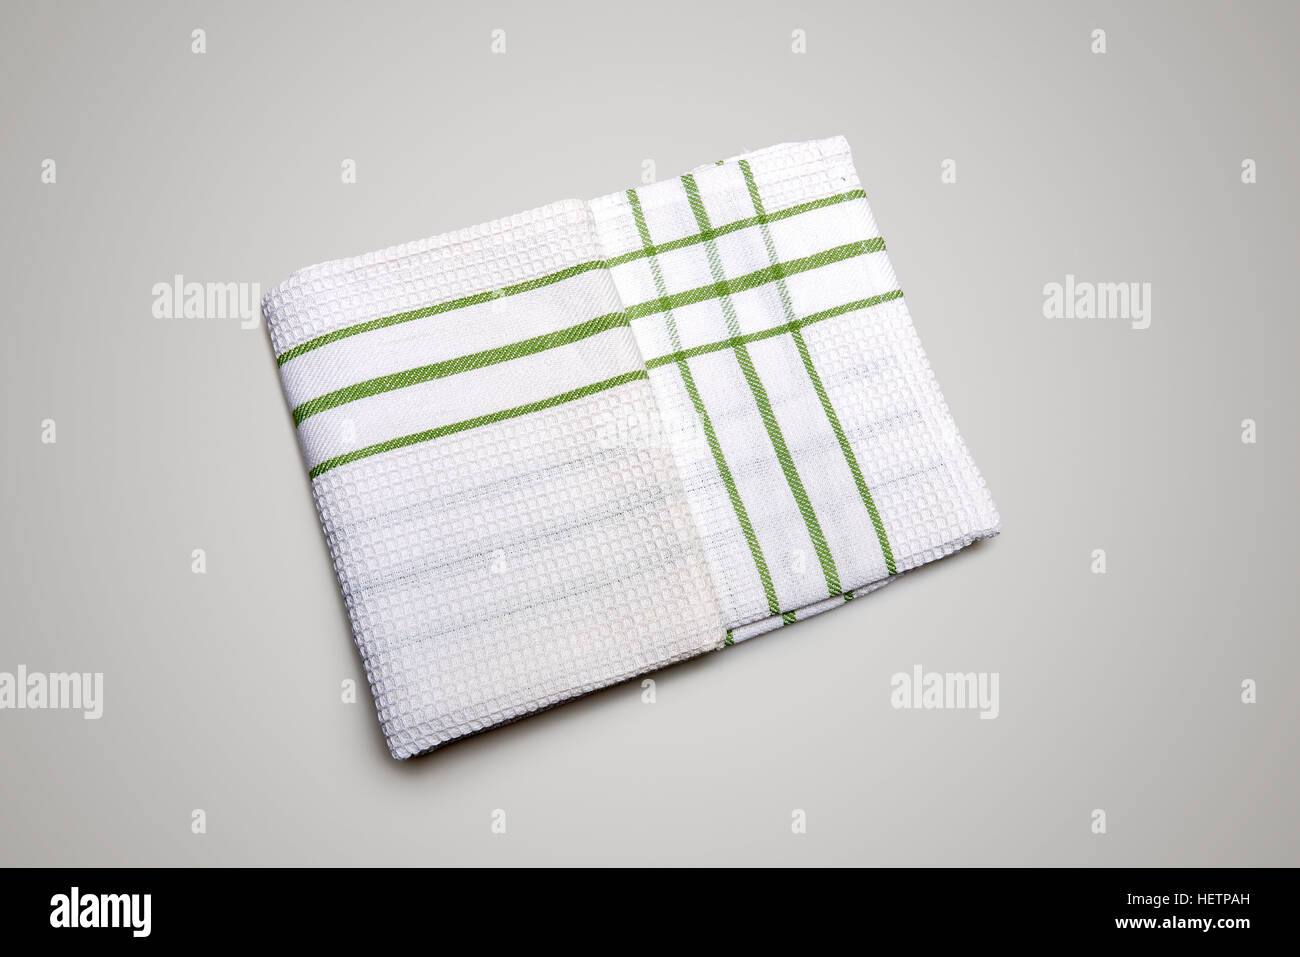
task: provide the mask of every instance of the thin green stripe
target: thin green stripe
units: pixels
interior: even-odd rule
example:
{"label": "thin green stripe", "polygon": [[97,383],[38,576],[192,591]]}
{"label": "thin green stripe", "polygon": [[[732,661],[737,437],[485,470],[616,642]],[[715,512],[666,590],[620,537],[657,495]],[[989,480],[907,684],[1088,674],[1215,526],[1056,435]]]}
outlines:
{"label": "thin green stripe", "polygon": [[709,235],[690,236],[664,243],[658,246],[650,245],[607,260],[596,260],[578,264],[548,275],[498,289],[469,295],[445,302],[360,323],[327,333],[288,349],[276,358],[280,366],[308,352],[347,337],[426,317],[438,315],[551,285],[595,269],[611,267],[692,245],[765,222],[775,222],[828,206],[866,197],[860,188],[845,193],[801,204],[760,217],[753,217],[713,229]]}
{"label": "thin green stripe", "polygon": [[853,200],[866,198],[863,190],[856,189],[844,193],[800,204],[770,214],[766,213],[700,232],[690,236],[635,250],[610,258],[607,262],[611,268],[650,256],[654,256],[706,242],[756,225],[778,222],[808,212]]}
{"label": "thin green stripe", "polygon": [[[895,575],[896,569],[891,547],[880,516],[863,476],[859,463],[842,427],[840,420],[828,396],[821,378],[815,367],[801,331],[784,278],[777,278],[777,289],[787,320],[787,325],[800,357],[841,450],[875,531],[889,576]],[[763,206],[756,182],[748,161],[741,159],[739,165],[756,212],[762,216]],[[771,263],[779,269],[779,261],[768,225],[763,223],[760,227]]]}
{"label": "thin green stripe", "polygon": [[628,326],[628,320],[623,312],[598,317],[571,327],[492,349],[411,369],[403,372],[374,378],[306,401],[293,410],[294,423],[299,424],[311,415],[363,398],[538,353],[550,349],[568,345],[607,331]]}
{"label": "thin green stripe", "polygon": [[[806,527],[822,568],[829,594],[841,592],[836,565],[774,413],[767,392],[755,370],[746,345],[742,343],[735,347],[734,351],[754,398],[786,480]],[[681,178],[689,202],[701,231],[709,229],[710,224],[693,176],[688,173]],[[731,338],[740,338],[739,325],[729,293],[722,293],[720,303]],[[723,269],[716,244],[711,240],[704,245],[716,285],[721,285],[725,282]]]}
{"label": "thin green stripe", "polygon": [[[653,369],[685,359],[691,358],[785,335],[791,331],[788,324],[733,338],[706,344],[649,359],[646,363],[647,369]],[[848,313],[893,301],[902,297],[902,290],[895,290],[885,294],[847,303],[795,320],[793,324],[800,329]]]}
{"label": "thin green stripe", "polygon": [[728,296],[764,285],[782,277],[797,274],[867,254],[882,251],[885,247],[882,239],[875,238],[842,245],[776,266],[769,266],[732,280],[720,278],[711,284],[631,306],[626,312],[631,321],[707,300]]}
{"label": "thin green stripe", "polygon": [[442,314],[462,308],[486,303],[494,300],[545,287],[596,269],[607,268],[603,259],[575,265],[551,274],[494,290],[473,294],[433,305],[353,325],[324,334],[287,350],[276,359],[279,366],[303,354],[344,338],[419,319]]}
{"label": "thin green stripe", "polygon": [[639,369],[554,396],[501,411],[389,440],[330,458],[311,469],[310,475],[313,479],[336,467],[368,457],[461,432],[551,408],[635,381],[647,379],[649,374],[643,369]]}
{"label": "thin green stripe", "polygon": [[[754,562],[767,601],[770,614],[778,614],[780,607],[767,564],[729,467],[726,462],[714,429],[695,382],[687,361],[681,358],[677,363],[686,390],[703,428],[710,450]],[[641,240],[646,248],[652,248],[651,238],[638,195],[634,189],[626,191]],[[675,351],[681,352],[680,338],[672,311],[664,310],[671,343]],[[655,255],[650,255],[649,265],[661,299],[665,297],[666,289],[660,268]]]}

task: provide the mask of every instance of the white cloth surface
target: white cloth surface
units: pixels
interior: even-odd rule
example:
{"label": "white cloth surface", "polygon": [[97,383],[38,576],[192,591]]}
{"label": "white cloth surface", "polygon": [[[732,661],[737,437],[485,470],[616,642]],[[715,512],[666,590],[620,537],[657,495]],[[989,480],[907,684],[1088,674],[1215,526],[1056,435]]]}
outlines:
{"label": "white cloth surface", "polygon": [[567,201],[482,226],[300,271],[265,296],[264,310],[327,539],[390,750],[401,759],[601,687],[827,610],[998,530],[998,515],[931,374],[843,138],[774,147],[591,202]]}

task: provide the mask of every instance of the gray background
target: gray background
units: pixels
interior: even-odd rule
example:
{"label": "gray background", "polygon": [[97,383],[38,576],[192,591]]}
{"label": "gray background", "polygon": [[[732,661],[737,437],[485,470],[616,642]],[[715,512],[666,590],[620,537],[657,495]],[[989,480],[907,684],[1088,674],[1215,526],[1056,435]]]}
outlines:
{"label": "gray background", "polygon": [[[946,3],[564,5],[162,3],[31,6],[5,2],[0,42],[4,306],[0,669],[104,671],[105,715],[98,723],[71,712],[0,711],[0,860],[7,864],[703,864],[1300,864],[1297,671],[1297,246],[1296,11],[1293,5]],[[849,607],[659,674],[655,706],[630,683],[401,765],[387,756],[328,559],[264,330],[228,320],[155,320],[151,287],[181,272],[190,281],[276,283],[295,268],[571,198],[634,186],[648,157],[663,178],[740,150],[838,133],[847,135],[927,351],[959,425],[1000,506],[1004,534]],[[891,710],[889,676],[913,667],[1000,673],[1001,716]],[[1069,274],[1088,280],[1152,282],[1153,324],[1043,318],[1043,285]],[[340,681],[359,680],[360,703],[340,702]],[[191,574],[191,549],[207,549],[208,574]],[[507,30],[507,55],[488,52],[493,28]],[[207,811],[208,834],[190,834],[191,809]],[[1258,704],[1239,701],[1245,677],[1259,681]],[[1090,573],[1092,549],[1107,550],[1109,573]],[[791,834],[791,809],[807,811],[808,834]],[[57,420],[57,445],[40,443],[42,419]],[[489,833],[493,809],[507,811],[508,834]],[[1090,832],[1092,809],[1107,810],[1108,834]],[[1092,29],[1107,30],[1108,53],[1090,53]],[[1245,157],[1258,161],[1258,184],[1239,181]],[[1239,441],[1245,417],[1258,421],[1258,444]],[[40,183],[42,159],[57,160],[57,184]],[[358,183],[340,184],[343,159],[357,161]],[[790,53],[794,28],[807,30],[808,53]],[[196,27],[207,30],[207,54],[189,52]],[[945,158],[957,160],[957,184],[940,183]]]}

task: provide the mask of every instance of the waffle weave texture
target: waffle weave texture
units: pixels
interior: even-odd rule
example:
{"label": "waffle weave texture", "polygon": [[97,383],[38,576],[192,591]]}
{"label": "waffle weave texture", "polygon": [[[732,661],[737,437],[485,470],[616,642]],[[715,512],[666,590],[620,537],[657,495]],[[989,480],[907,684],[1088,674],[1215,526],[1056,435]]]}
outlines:
{"label": "waffle weave texture", "polygon": [[300,271],[266,295],[263,307],[333,561],[391,752],[402,759],[610,684],[825,611],[999,530],[997,512],[935,383],[842,137],[751,152],[663,182],[584,202],[566,201],[478,227]]}

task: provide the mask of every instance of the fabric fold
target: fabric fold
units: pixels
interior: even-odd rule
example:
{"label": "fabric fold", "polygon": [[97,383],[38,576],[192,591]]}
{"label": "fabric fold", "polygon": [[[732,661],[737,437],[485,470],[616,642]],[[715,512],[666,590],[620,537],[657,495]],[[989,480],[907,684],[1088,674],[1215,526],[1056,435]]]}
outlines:
{"label": "fabric fold", "polygon": [[883,586],[897,575],[997,532],[997,513],[930,372],[843,138],[769,148],[587,203],[570,200],[471,229],[301,271],[266,296],[264,310],[321,519],[389,747],[400,759],[627,678],[816,614]]}

